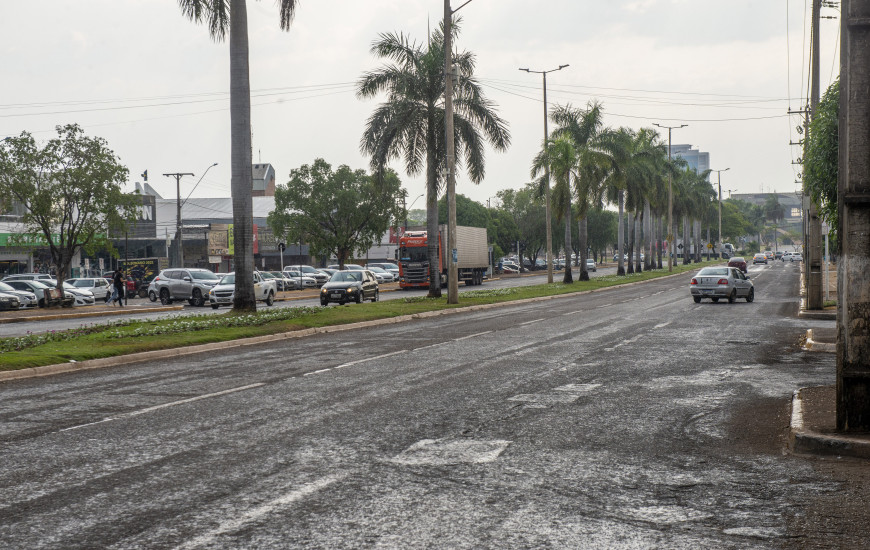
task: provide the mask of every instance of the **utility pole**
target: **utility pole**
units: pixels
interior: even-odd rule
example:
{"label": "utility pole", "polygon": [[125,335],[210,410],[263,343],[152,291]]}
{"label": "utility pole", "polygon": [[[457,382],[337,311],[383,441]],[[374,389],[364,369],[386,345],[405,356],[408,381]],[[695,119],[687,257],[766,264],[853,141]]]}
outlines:
{"label": "utility pole", "polygon": [[838,264],[838,280],[836,418],[837,430],[848,432],[866,432],[870,429],[870,367],[870,275],[866,268],[870,259],[870,193],[867,186],[867,160],[870,156],[870,136],[866,130],[870,125],[870,97],[866,92],[870,84],[870,51],[866,46],[870,38],[870,0],[841,0],[841,59],[840,82],[838,199],[840,252]]}
{"label": "utility pole", "polygon": [[[821,224],[818,205],[810,198],[808,217],[808,237],[805,266],[806,276],[806,307],[810,310],[818,310],[823,308],[822,295],[821,266]],[[813,121],[817,115],[820,93],[820,33],[819,28],[821,5],[821,0],[812,1],[811,77],[810,117]],[[809,126],[805,134],[809,136]],[[805,143],[810,142],[807,136]]]}
{"label": "utility pole", "polygon": [[445,136],[447,172],[446,190],[448,207],[447,263],[448,267],[448,304],[458,304],[458,271],[456,263],[456,210],[455,187],[455,152],[452,95],[453,97],[452,36],[452,18],[453,12],[450,5],[450,0],[444,0],[444,43],[445,59],[444,63],[445,83]]}
{"label": "utility pole", "polygon": [[[545,163],[545,204],[547,263],[547,274],[548,284],[553,283],[553,263],[552,234],[551,219],[552,221],[551,205],[550,182],[549,164],[548,159]],[[570,65],[564,64],[555,69],[543,71],[536,71],[525,68],[518,69],[529,73],[542,74],[543,78],[543,95],[544,117],[544,150],[546,156],[548,148],[548,119],[547,96],[547,88],[546,79],[547,73],[562,70]]]}
{"label": "utility pole", "polygon": [[722,237],[722,201],[721,178],[721,172],[726,171],[731,167],[719,170],[712,170],[717,172],[718,194],[719,195],[718,206],[718,229],[719,251],[718,255],[720,260],[722,259],[722,250],[724,241]]}
{"label": "utility pole", "polygon": [[182,224],[182,203],[180,193],[180,178],[186,175],[193,176],[195,175],[192,173],[164,173],[163,175],[167,177],[172,177],[176,178],[177,188],[177,248],[178,246],[177,255],[178,263],[177,267],[183,267]]}
{"label": "utility pole", "polygon": [[673,259],[675,255],[676,248],[676,244],[673,238],[673,202],[672,177],[670,169],[671,153],[671,135],[672,129],[679,129],[687,126],[687,124],[683,124],[679,126],[664,126],[657,123],[653,123],[655,126],[668,129],[668,159],[669,163],[668,178],[668,218],[667,239],[669,244],[668,257],[668,271],[673,272]]}

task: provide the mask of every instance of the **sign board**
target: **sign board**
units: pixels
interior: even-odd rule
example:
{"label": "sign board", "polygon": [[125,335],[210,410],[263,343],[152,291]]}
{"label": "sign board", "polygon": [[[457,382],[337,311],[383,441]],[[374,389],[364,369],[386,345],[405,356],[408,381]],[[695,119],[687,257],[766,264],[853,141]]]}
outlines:
{"label": "sign board", "polygon": [[99,270],[101,273],[103,272],[105,268],[104,264],[104,260],[103,258],[99,258],[98,260],[99,264]]}
{"label": "sign board", "polygon": [[713,244],[712,243],[708,243],[707,246],[708,249],[712,249],[713,248]]}
{"label": "sign board", "polygon": [[222,259],[223,258],[219,255],[208,255],[208,260],[210,264],[220,264]]}
{"label": "sign board", "polygon": [[681,250],[683,249],[683,244],[681,243],[677,245],[677,248]]}
{"label": "sign board", "polygon": [[452,256],[453,262],[454,264],[458,264],[458,251],[455,247],[453,250],[452,248]]}
{"label": "sign board", "polygon": [[90,260],[89,258],[85,258],[84,261],[84,269],[88,271],[90,270]]}
{"label": "sign board", "polygon": [[152,257],[153,258],[118,259],[118,266],[131,277],[136,280],[150,282],[160,271],[160,263],[158,258]]}

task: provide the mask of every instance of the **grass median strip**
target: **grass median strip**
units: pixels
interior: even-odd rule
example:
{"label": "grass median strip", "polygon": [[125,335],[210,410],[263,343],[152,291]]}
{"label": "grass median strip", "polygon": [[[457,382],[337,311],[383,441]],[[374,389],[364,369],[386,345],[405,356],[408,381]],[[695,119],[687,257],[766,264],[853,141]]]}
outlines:
{"label": "grass median strip", "polygon": [[[331,326],[476,305],[508,302],[530,298],[568,294],[652,279],[670,274],[664,270],[654,270],[638,274],[601,277],[571,284],[558,283],[498,289],[482,289],[461,293],[459,305],[446,304],[446,296],[441,298],[412,297],[365,304],[327,307],[298,307],[261,309],[255,313],[195,314],[155,321],[121,320],[98,324],[84,324],[77,328],[15,337],[0,338],[0,370],[10,370],[123,355],[140,352],[174,348],[276,334],[309,328]],[[674,273],[693,271],[706,264],[693,264],[688,266],[675,266]]]}

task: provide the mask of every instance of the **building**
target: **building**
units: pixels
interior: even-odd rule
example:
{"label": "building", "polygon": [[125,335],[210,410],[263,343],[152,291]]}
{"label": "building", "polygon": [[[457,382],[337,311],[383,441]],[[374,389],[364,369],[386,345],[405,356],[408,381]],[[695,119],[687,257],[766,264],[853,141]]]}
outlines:
{"label": "building", "polygon": [[271,164],[264,164],[260,163],[253,165],[252,170],[253,181],[252,192],[252,197],[274,197],[276,184],[275,177],[275,170]]}
{"label": "building", "polygon": [[689,167],[700,173],[710,169],[710,154],[707,152],[702,152],[688,144],[675,144],[671,146],[671,156],[683,158],[687,162]]}

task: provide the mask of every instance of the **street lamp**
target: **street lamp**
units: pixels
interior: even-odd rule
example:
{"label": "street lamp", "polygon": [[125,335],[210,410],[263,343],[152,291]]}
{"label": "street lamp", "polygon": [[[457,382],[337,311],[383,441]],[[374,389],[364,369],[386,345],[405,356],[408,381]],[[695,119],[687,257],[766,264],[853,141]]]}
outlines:
{"label": "street lamp", "polygon": [[423,197],[425,195],[421,193],[421,194],[416,197],[412,202],[410,206],[408,206],[405,210],[405,218],[404,231],[407,232],[408,220],[408,219],[407,215],[409,210],[413,208],[413,206],[419,198]]}
{"label": "street lamp", "polygon": [[[673,257],[676,250],[672,232],[673,230],[673,204],[672,177],[669,166],[668,175],[668,233],[667,237],[669,245],[668,258],[668,268],[669,272],[673,272]],[[668,129],[668,157],[669,165],[671,158],[671,135],[672,129],[679,129],[688,126],[686,123],[679,126],[664,126],[657,123],[652,123],[655,126]]]}
{"label": "street lamp", "polygon": [[719,200],[718,201],[718,227],[719,251],[718,255],[720,260],[722,259],[722,246],[723,242],[722,233],[722,206],[721,208],[722,201],[721,178],[721,172],[726,171],[731,167],[719,170],[710,170],[717,173],[717,180]]}
{"label": "street lamp", "polygon": [[[547,262],[548,285],[553,283],[552,242],[551,213],[550,178],[548,162],[545,162],[545,208],[546,230]],[[543,78],[543,97],[544,111],[545,155],[547,150],[546,146],[548,137],[548,118],[546,77],[547,73],[558,71],[570,66],[568,64],[564,64],[555,69],[543,71],[537,71],[526,68],[520,68],[519,70],[529,73],[542,74]]]}

